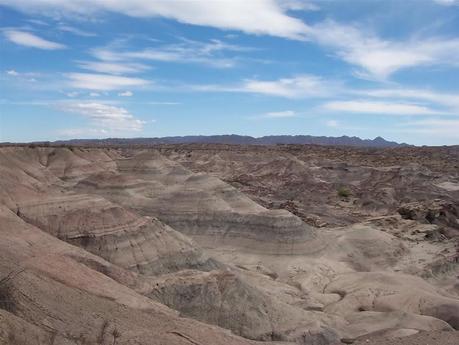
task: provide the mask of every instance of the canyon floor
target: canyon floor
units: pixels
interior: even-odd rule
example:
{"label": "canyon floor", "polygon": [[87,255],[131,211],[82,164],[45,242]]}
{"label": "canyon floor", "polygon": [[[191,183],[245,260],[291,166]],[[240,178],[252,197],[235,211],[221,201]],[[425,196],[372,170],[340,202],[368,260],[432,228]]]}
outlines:
{"label": "canyon floor", "polygon": [[399,345],[404,344],[459,345],[459,147],[403,147],[382,149],[303,145],[254,146],[205,144],[180,144],[148,147],[0,146],[0,344],[41,345],[117,345],[298,344],[325,345],[348,344]]}

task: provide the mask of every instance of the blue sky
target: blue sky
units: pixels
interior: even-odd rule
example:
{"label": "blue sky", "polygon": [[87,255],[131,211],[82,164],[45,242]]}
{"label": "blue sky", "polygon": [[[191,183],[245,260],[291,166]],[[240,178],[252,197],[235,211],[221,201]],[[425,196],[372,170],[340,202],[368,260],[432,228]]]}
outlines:
{"label": "blue sky", "polygon": [[377,137],[420,145],[459,144],[459,0],[188,0],[0,0],[0,141],[28,141],[78,138],[147,137],[182,135],[242,134],[256,136],[286,134]]}

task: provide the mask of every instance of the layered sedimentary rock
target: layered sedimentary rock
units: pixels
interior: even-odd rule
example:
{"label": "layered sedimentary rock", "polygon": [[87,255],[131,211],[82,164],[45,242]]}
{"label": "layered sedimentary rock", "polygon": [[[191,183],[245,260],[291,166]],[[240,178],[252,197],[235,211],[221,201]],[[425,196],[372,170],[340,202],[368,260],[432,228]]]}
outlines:
{"label": "layered sedimentary rock", "polygon": [[76,245],[113,263],[127,269],[144,274],[155,274],[175,271],[186,268],[212,269],[218,267],[217,263],[208,258],[195,246],[191,240],[154,218],[146,216],[139,216],[101,197],[90,195],[66,195],[31,201],[19,204],[17,214],[26,221],[69,243]]}
{"label": "layered sedimentary rock", "polygon": [[[456,232],[458,191],[454,187],[459,178],[450,153],[430,157],[445,162],[436,164],[407,154],[408,164],[395,165],[391,154],[381,151],[381,163],[366,151],[315,147],[233,148],[181,146],[155,149],[107,149],[34,147],[0,147],[0,340],[24,344],[245,344],[258,340],[270,342],[283,341],[300,344],[336,344],[340,339],[347,343],[365,336],[406,336],[422,331],[450,331],[459,327],[457,318],[459,294]],[[337,193],[344,186],[349,195]]]}
{"label": "layered sedimentary rock", "polygon": [[[117,160],[119,178],[111,177],[112,185],[108,184],[104,174],[94,174],[80,181],[78,187],[83,191],[89,193],[102,193],[106,197],[127,207],[132,208],[143,214],[154,214],[160,219],[177,230],[192,237],[205,247],[237,245],[242,251],[244,246],[247,250],[277,253],[305,253],[318,250],[323,246],[317,238],[315,230],[291,213],[284,210],[269,210],[257,204],[233,187],[218,179],[205,174],[194,174],[180,165],[164,158],[156,151],[149,150],[139,153],[135,152],[129,157]],[[137,183],[124,189],[116,188],[119,180],[128,175]]]}
{"label": "layered sedimentary rock", "polygon": [[59,240],[26,223],[9,210],[1,206],[0,211],[0,273],[1,278],[0,291],[1,306],[0,317],[0,339],[6,344],[170,344],[206,343],[211,339],[213,344],[250,344],[247,340],[232,336],[221,329],[179,317],[176,312],[138,293],[103,274],[90,268],[78,261],[92,260],[110,267],[110,264],[95,256]]}
{"label": "layered sedimentary rock", "polygon": [[147,295],[152,297],[192,318],[231,329],[235,333],[248,338],[269,341],[276,340],[293,341],[303,344],[318,342],[333,343],[339,341],[338,333],[332,329],[331,325],[341,324],[337,319],[318,312],[309,311],[284,303],[261,291],[233,271],[220,271],[205,272],[193,271],[183,271],[178,274],[170,274],[162,276],[152,282],[153,289]]}

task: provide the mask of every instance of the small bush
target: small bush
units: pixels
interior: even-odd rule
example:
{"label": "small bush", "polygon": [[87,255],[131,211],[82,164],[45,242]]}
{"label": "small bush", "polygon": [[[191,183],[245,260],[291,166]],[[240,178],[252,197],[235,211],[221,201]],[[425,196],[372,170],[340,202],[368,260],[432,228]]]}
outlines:
{"label": "small bush", "polygon": [[340,187],[337,192],[338,196],[344,198],[348,198],[351,194],[351,193],[348,189],[344,187]]}

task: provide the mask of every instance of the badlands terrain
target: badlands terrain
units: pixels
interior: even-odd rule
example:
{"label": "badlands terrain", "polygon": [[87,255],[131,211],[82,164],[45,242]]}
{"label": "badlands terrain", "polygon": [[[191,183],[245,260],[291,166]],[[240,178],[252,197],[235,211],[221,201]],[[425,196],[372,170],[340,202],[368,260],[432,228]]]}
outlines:
{"label": "badlands terrain", "polygon": [[459,343],[459,147],[433,147],[357,148],[305,145],[256,146],[204,144],[104,147],[23,145],[0,147],[0,344],[42,345],[153,345],[255,345],[410,344],[451,345]]}

